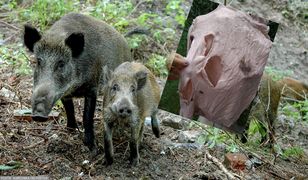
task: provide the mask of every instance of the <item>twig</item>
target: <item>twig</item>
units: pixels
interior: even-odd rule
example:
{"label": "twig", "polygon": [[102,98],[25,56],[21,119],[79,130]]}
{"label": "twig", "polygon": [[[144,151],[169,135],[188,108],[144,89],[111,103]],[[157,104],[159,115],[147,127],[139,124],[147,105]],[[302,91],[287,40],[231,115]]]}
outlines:
{"label": "twig", "polygon": [[0,24],[1,23],[14,29],[18,31],[21,29],[19,28],[4,21],[0,20]]}
{"label": "twig", "polygon": [[30,132],[29,135],[30,135],[42,138],[45,140],[49,139],[47,137],[43,135],[37,134]]}
{"label": "twig", "polygon": [[271,96],[271,89],[270,82],[268,79],[268,100],[266,112],[268,113],[270,106],[271,97],[270,99]]}
{"label": "twig", "polygon": [[4,40],[4,44],[5,43],[14,37],[16,36],[10,36]]}
{"label": "twig", "polygon": [[[52,130],[62,131],[66,133],[67,131],[68,130],[58,127],[54,127],[49,129]],[[45,127],[43,128],[24,128],[27,130],[47,130],[47,128]]]}
{"label": "twig", "polygon": [[123,156],[123,161],[124,159],[129,147],[129,142]]}
{"label": "twig", "polygon": [[22,148],[24,150],[31,149],[40,144],[46,141],[44,140],[46,139],[42,140],[36,143],[30,145]]}
{"label": "twig", "polygon": [[291,98],[287,97],[283,97],[284,100],[289,101],[298,102],[302,102],[302,101]]}
{"label": "twig", "polygon": [[297,95],[304,99],[306,99],[306,94],[303,89],[303,94],[301,94],[296,91],[292,88],[288,86],[285,84],[283,87],[281,95],[282,94],[283,94],[285,90],[285,86],[287,88]]}
{"label": "twig", "polygon": [[114,147],[117,148],[123,144],[128,142],[129,141],[124,141],[120,143],[116,146]]}
{"label": "twig", "polygon": [[280,179],[285,179],[286,180],[287,178],[281,176],[277,173],[273,171],[270,171],[268,172],[274,176],[278,177]]}
{"label": "twig", "polygon": [[130,17],[137,9],[141,4],[145,2],[144,0],[143,0],[139,2],[138,2],[134,8],[129,14],[128,17]]}
{"label": "twig", "polygon": [[163,46],[157,42],[151,37],[147,37],[153,42],[155,43],[153,44],[155,44],[162,50],[163,50],[164,53],[167,54],[169,53],[165,50],[164,46]]}
{"label": "twig", "polygon": [[7,13],[0,13],[0,18],[2,19],[10,17],[9,16],[9,14]]}
{"label": "twig", "polygon": [[234,1],[232,0],[227,4],[229,5]]}
{"label": "twig", "polygon": [[91,168],[88,173],[89,178],[92,180],[93,180],[93,179],[91,175]]}
{"label": "twig", "polygon": [[[244,147],[241,143],[238,143],[228,132],[224,131],[233,142],[237,144],[240,148],[239,149],[242,153],[246,155],[246,157],[248,157],[247,152],[246,154],[245,150],[252,154],[252,155],[256,157],[265,163],[269,164],[273,166],[275,165],[269,161],[268,161],[261,157],[257,154],[252,151],[253,150],[246,148],[248,147]],[[193,121],[191,122],[194,122],[196,124],[204,130],[210,134],[212,135],[214,134],[209,131],[203,126],[198,123],[197,123]],[[231,144],[229,144],[225,142],[222,142],[225,144],[229,146]]]}
{"label": "twig", "polygon": [[[225,167],[218,159],[211,155],[210,154],[207,150],[205,152],[206,158],[210,160],[214,163],[227,175],[228,179],[235,179],[234,173],[229,172]],[[242,179],[241,177],[240,179]]]}
{"label": "twig", "polygon": [[29,62],[32,64],[36,62],[35,61],[28,58],[28,57],[23,51],[22,54],[27,60]]}
{"label": "twig", "polygon": [[5,136],[1,136],[4,141],[5,146],[7,146],[7,142],[5,138],[3,137]]}

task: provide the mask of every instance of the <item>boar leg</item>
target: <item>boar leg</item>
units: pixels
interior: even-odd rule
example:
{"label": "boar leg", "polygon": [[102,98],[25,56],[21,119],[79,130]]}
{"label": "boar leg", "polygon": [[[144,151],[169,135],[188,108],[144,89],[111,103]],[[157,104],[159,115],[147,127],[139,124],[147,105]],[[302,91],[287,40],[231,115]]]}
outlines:
{"label": "boar leg", "polygon": [[[143,135],[144,125],[141,125],[139,133],[139,140],[138,138],[139,146],[140,144],[143,140]],[[144,122],[143,121],[143,123],[144,123]]]}
{"label": "boar leg", "polygon": [[96,104],[96,98],[97,100],[96,92],[92,92],[87,96],[85,96],[84,108],[83,119],[83,123],[85,131],[85,135],[84,144],[91,150],[89,151],[95,150],[94,137],[94,133],[93,126],[94,122],[93,120]]}
{"label": "boar leg", "polygon": [[70,130],[77,128],[78,128],[75,118],[74,106],[72,98],[67,99],[63,98],[62,100],[61,98],[62,103],[64,106],[66,112],[67,118],[67,128]]}
{"label": "boar leg", "polygon": [[[261,125],[263,129],[263,131],[267,133],[266,135],[262,136],[261,143],[267,145],[268,142],[270,144],[268,145],[272,148],[275,142],[275,138],[274,135],[275,137],[274,123],[273,123],[276,118],[276,115],[271,112],[271,110],[268,110],[270,111],[266,113],[267,117],[264,119],[267,121],[262,121]],[[267,122],[268,127],[267,129],[265,125],[263,124],[266,122]]]}
{"label": "boar leg", "polygon": [[138,123],[138,119],[134,119],[136,120],[133,122],[131,122],[131,137],[129,145],[130,147],[130,164],[133,166],[135,166],[139,164],[139,143],[140,123]]}
{"label": "boar leg", "polygon": [[156,110],[152,113],[151,118],[151,120],[152,130],[155,136],[158,138],[160,137],[160,133],[159,124],[157,118],[157,110]]}
{"label": "boar leg", "polygon": [[113,150],[112,133],[112,124],[108,123],[105,123],[104,121],[104,148],[106,161],[106,165],[111,165],[113,162]]}

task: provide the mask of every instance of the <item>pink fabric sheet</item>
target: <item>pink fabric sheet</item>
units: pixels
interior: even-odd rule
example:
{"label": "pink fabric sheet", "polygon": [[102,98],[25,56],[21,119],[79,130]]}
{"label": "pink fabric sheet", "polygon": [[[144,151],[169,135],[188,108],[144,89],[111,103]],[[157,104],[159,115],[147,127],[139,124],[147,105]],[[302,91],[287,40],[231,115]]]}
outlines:
{"label": "pink fabric sheet", "polygon": [[268,31],[268,27],[263,19],[252,17],[246,14],[231,8],[219,5],[215,10],[205,15],[199,16],[195,19],[189,30],[188,37],[188,51],[186,59],[190,64],[180,74],[180,79],[179,88],[181,109],[180,110],[180,115],[190,118],[195,114],[200,115],[212,122],[224,127],[230,127],[239,117],[242,112],[249,106],[256,94],[269,54],[272,43],[267,35]]}

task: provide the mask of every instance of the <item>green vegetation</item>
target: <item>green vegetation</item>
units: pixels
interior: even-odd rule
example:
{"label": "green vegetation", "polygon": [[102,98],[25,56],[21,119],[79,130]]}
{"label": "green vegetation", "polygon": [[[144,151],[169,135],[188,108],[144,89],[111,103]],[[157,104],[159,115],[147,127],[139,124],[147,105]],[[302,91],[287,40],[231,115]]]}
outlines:
{"label": "green vegetation", "polygon": [[[54,22],[69,12],[79,12],[90,15],[105,21],[114,27],[123,34],[137,27],[151,30],[150,31],[150,35],[134,35],[131,37],[127,38],[129,44],[132,48],[139,49],[147,47],[148,48],[152,48],[145,45],[153,43],[162,47],[164,47],[166,42],[173,42],[176,37],[175,28],[184,26],[185,19],[186,19],[184,11],[182,8],[184,0],[172,0],[161,5],[165,14],[158,14],[150,13],[147,9],[153,2],[153,0],[149,0],[143,1],[138,4],[133,4],[132,1],[123,1],[117,0],[113,1],[105,0],[100,1],[56,0],[46,0],[28,1],[24,4],[17,0],[8,0],[0,3],[0,10],[4,12],[10,12],[7,20],[19,26],[21,29],[23,24],[29,23],[41,30],[44,31],[50,27]],[[18,44],[19,45],[4,45],[0,46],[1,57],[0,61],[7,65],[13,65],[16,73],[21,74],[31,74],[31,67],[24,56],[25,50],[23,46]],[[145,55],[150,59],[146,59],[147,65],[158,76],[167,76],[167,71],[164,65],[165,58],[168,52],[159,49],[158,52],[154,52],[150,51],[151,55]],[[146,6],[143,11],[139,9],[141,5]]]}
{"label": "green vegetation", "polygon": [[[248,131],[248,137],[251,139],[255,139],[254,143],[256,144],[260,144],[261,142],[261,137],[262,137],[266,136],[267,132],[265,131],[263,127],[268,127],[264,123],[257,119],[253,118],[251,122],[250,123]],[[258,137],[256,138],[251,138],[253,137]]]}
{"label": "green vegetation", "polygon": [[227,145],[226,148],[227,152],[237,152],[239,151],[239,147],[236,141],[235,140],[235,135],[231,135],[224,131],[220,129],[214,127],[206,126],[200,122],[195,121],[191,121],[190,125],[189,123],[189,128],[200,128],[203,130],[201,135],[200,135],[196,141],[199,144],[204,144],[209,148],[211,149],[222,144],[226,144]]}
{"label": "green vegetation", "polygon": [[306,101],[300,101],[295,103],[294,106],[295,108],[299,109],[299,113],[300,113],[302,117],[302,121],[303,120],[307,122],[308,122],[308,100],[304,100]]}
{"label": "green vegetation", "polygon": [[306,101],[297,101],[292,104],[285,104],[281,109],[282,113],[288,117],[293,119],[296,120],[303,120],[307,122],[308,118],[308,100],[304,100]]}
{"label": "green vegetation", "polygon": [[210,148],[212,148],[219,144],[223,143],[227,140],[226,136],[227,135],[223,133],[223,131],[217,128],[208,128],[208,131],[204,131],[203,133],[197,140],[198,143],[202,144],[206,143],[206,145]]}
{"label": "green vegetation", "polygon": [[174,1],[169,1],[168,6],[167,4],[166,10],[167,14],[173,17],[175,17],[175,19],[180,25],[184,26],[184,24],[186,19],[184,10],[182,10],[181,5],[181,0],[172,0]]}
{"label": "green vegetation", "polygon": [[290,118],[295,119],[293,120],[297,120],[301,119],[301,116],[299,111],[297,111],[296,107],[295,109],[295,104],[291,105],[292,104],[287,104],[281,108],[283,114]]}
{"label": "green vegetation", "polygon": [[269,74],[272,78],[273,80],[277,81],[281,79],[286,76],[291,76],[293,73],[294,72],[290,70],[286,71],[279,70],[269,66],[266,66],[265,69],[265,73]]}
{"label": "green vegetation", "polygon": [[165,78],[168,74],[168,71],[166,67],[166,57],[156,54],[152,54],[152,55],[149,59],[149,60],[146,64],[146,65],[154,74],[158,74],[164,76]]}
{"label": "green vegetation", "polygon": [[296,19],[300,19],[302,21],[294,21],[296,22],[301,24],[299,25],[303,25],[307,27],[308,19],[308,3],[307,1],[299,0],[288,0],[286,6],[286,7],[282,12],[282,13],[286,18],[296,20]]}
{"label": "green vegetation", "polygon": [[[267,127],[267,124],[255,118],[252,118],[249,126],[248,133],[249,141],[245,144],[240,143],[238,138],[235,135],[214,127],[206,126],[200,122],[194,121],[190,123],[188,128],[191,129],[201,128],[203,130],[201,135],[198,138],[196,142],[200,144],[204,144],[210,149],[220,146],[224,144],[226,152],[239,152],[243,148],[247,150],[252,151],[259,149],[261,141],[261,137],[267,134],[267,130],[262,127]],[[302,119],[307,122],[307,107],[308,101],[303,101],[292,104],[281,104],[280,112],[285,115],[287,119],[295,119],[294,123],[299,123]],[[289,159],[291,158],[296,159],[300,159],[304,154],[303,148],[298,146],[286,148],[284,144],[277,143],[273,146],[275,154],[284,159]],[[270,156],[271,152],[270,146],[264,146],[261,153],[265,156]]]}
{"label": "green vegetation", "polygon": [[282,158],[287,159],[291,158],[295,158],[299,159],[304,155],[304,151],[303,148],[296,146],[295,147],[291,147],[284,150],[282,154]]}
{"label": "green vegetation", "polygon": [[19,43],[18,44],[12,45],[0,46],[0,65],[2,61],[4,65],[12,67],[13,67],[15,73],[18,74],[25,74],[25,75],[33,73],[30,65],[30,61],[29,61],[25,52],[25,49],[23,48],[23,44]]}
{"label": "green vegetation", "polygon": [[9,162],[4,165],[0,165],[0,172],[3,171],[11,170],[13,169],[20,168],[22,165],[22,163],[18,161],[11,161]]}
{"label": "green vegetation", "polygon": [[17,7],[17,11],[21,22],[25,22],[30,21],[31,25],[32,24],[40,25],[38,26],[43,30],[44,30],[54,22],[62,16],[67,13],[74,10],[74,5],[73,1],[57,0],[59,1],[41,0],[36,0],[35,2],[34,0],[32,5],[25,9]]}

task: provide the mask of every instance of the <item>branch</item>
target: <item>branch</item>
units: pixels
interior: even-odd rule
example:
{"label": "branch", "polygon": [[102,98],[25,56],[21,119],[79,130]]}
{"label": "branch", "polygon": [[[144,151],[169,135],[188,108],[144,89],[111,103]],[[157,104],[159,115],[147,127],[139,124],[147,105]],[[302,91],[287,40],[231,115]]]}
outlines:
{"label": "branch", "polygon": [[210,160],[214,163],[227,175],[228,179],[235,179],[235,176],[240,179],[244,179],[238,175],[228,171],[225,167],[217,158],[213,156],[206,150],[205,152],[206,158]]}

